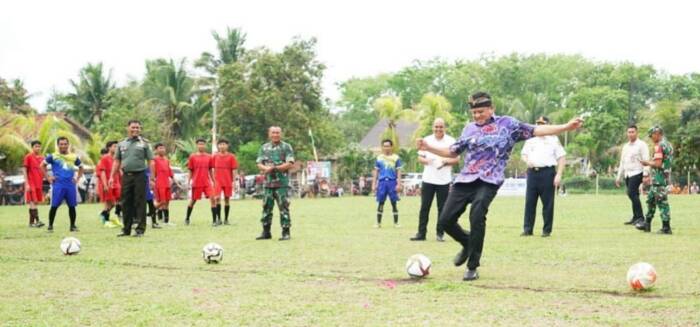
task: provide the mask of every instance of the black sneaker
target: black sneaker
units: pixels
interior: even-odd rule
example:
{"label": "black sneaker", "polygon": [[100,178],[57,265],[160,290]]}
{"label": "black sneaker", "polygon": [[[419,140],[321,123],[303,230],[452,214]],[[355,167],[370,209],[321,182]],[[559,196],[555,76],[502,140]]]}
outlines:
{"label": "black sneaker", "polygon": [[37,220],[37,222],[33,225],[38,228],[39,228],[44,226],[45,224],[39,220]]}
{"label": "black sneaker", "polygon": [[657,234],[659,234],[672,235],[672,231],[670,227],[668,228],[663,228],[657,231]]}
{"label": "black sneaker", "polygon": [[635,225],[637,223],[637,219],[633,218],[632,218],[628,221],[624,222],[624,225]]}
{"label": "black sneaker", "polygon": [[47,232],[52,233],[53,231],[53,226],[49,225],[47,229]]}
{"label": "black sneaker", "polygon": [[460,251],[455,257],[453,261],[454,265],[456,266],[460,266],[464,264],[467,260],[469,256],[468,250],[467,249],[463,247]]}
{"label": "black sneaker", "polygon": [[641,231],[648,232],[650,232],[651,224],[644,221],[642,221],[635,224],[635,228]]}
{"label": "black sneaker", "polygon": [[551,235],[551,233],[545,232],[543,233],[542,233],[541,237],[546,238],[546,237],[550,237]]}
{"label": "black sneaker", "polygon": [[533,233],[531,232],[522,232],[520,235],[520,236],[525,237],[529,236],[533,236]]}
{"label": "black sneaker", "polygon": [[126,237],[131,236],[129,235],[131,234],[121,233],[116,236],[118,237]]}
{"label": "black sneaker", "polygon": [[479,277],[478,271],[475,269],[467,269],[464,274],[463,279],[465,281],[470,281],[477,280]]}
{"label": "black sneaker", "polygon": [[70,232],[77,232],[80,230],[76,227],[78,226],[71,226],[70,228]]}
{"label": "black sneaker", "polygon": [[410,241],[425,241],[426,239],[425,235],[420,234],[416,234],[415,236],[410,238]]}
{"label": "black sneaker", "polygon": [[138,238],[145,236],[144,235],[144,233],[141,233],[137,232],[137,233],[132,236]]}

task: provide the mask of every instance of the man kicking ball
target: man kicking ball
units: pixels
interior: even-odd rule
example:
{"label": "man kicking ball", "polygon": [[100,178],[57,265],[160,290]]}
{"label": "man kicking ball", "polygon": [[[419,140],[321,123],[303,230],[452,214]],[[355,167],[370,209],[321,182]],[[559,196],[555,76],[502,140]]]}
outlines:
{"label": "man kicking ball", "polygon": [[[464,152],[464,167],[456,178],[438,222],[446,233],[461,244],[462,248],[453,261],[457,267],[468,261],[463,280],[476,280],[479,276],[477,270],[479,266],[484,242],[486,216],[490,204],[504,180],[504,171],[514,144],[535,136],[554,135],[581,127],[583,120],[577,117],[562,125],[542,125],[534,126],[523,123],[509,116],[495,116],[490,94],[479,92],[471,96],[469,103],[473,121],[467,124],[458,140],[448,148],[433,147],[422,139],[417,140],[418,149],[431,152],[439,156],[455,158]],[[469,203],[471,206],[469,215],[470,225],[470,232],[465,232],[457,222]]]}

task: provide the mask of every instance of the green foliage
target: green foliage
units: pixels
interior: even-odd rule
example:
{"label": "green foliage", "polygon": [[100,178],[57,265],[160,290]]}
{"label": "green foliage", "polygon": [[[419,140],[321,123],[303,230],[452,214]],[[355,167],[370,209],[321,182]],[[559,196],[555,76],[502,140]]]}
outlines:
{"label": "green foliage", "polygon": [[432,126],[435,119],[442,118],[445,122],[446,127],[448,127],[452,124],[453,120],[452,114],[450,113],[452,106],[445,97],[431,93],[428,93],[422,97],[421,101],[417,104],[416,108],[418,112],[419,127],[416,132],[415,136],[420,137],[432,134]]}
{"label": "green foliage", "polygon": [[109,94],[115,87],[110,73],[105,76],[102,63],[94,64],[89,63],[80,70],[78,81],[69,80],[73,90],[65,96],[64,101],[69,105],[65,108],[67,114],[81,123],[88,128],[93,128],[102,121],[105,111],[108,110],[110,103]]}
{"label": "green foliage", "polygon": [[338,156],[336,163],[337,180],[342,183],[358,179],[361,176],[365,176],[371,173],[373,168],[376,157],[375,154],[370,151],[366,151],[360,148],[357,143],[351,143]]}
{"label": "green foliage", "polygon": [[262,142],[252,141],[247,143],[240,146],[236,152],[236,156],[239,163],[239,172],[241,171],[247,175],[257,174],[259,170],[256,163],[258,152],[262,145]]}
{"label": "green foliage", "polygon": [[37,111],[29,105],[28,101],[30,96],[27,90],[25,89],[22,81],[18,79],[13,80],[10,86],[5,79],[0,78],[0,105],[6,108],[9,112],[18,114],[27,115],[35,113]]}
{"label": "green foliage", "polygon": [[400,148],[398,133],[396,130],[396,126],[399,120],[404,119],[413,119],[415,115],[415,111],[408,109],[404,109],[400,98],[393,96],[384,96],[377,99],[373,102],[373,106],[380,119],[387,119],[387,127],[383,133],[381,139],[388,139],[392,140],[394,151],[396,154]]}

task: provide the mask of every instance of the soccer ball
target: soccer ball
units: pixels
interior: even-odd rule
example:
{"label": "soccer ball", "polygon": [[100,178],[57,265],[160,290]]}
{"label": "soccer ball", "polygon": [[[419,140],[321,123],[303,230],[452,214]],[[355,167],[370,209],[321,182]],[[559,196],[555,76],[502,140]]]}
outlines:
{"label": "soccer ball", "polygon": [[61,242],[60,246],[61,252],[65,255],[74,255],[79,253],[81,249],[81,244],[79,240],[77,238],[73,237],[65,237]]}
{"label": "soccer ball", "polygon": [[219,244],[215,243],[207,243],[202,250],[202,257],[206,263],[220,263],[223,258],[223,248]]}
{"label": "soccer ball", "polygon": [[408,275],[412,278],[421,278],[425,277],[430,274],[431,262],[429,258],[422,254],[415,254],[410,257],[406,263],[406,271]]}
{"label": "soccer ball", "polygon": [[634,264],[630,267],[627,273],[627,281],[631,288],[638,291],[651,288],[654,284],[657,278],[656,272],[654,268],[651,264],[643,262]]}

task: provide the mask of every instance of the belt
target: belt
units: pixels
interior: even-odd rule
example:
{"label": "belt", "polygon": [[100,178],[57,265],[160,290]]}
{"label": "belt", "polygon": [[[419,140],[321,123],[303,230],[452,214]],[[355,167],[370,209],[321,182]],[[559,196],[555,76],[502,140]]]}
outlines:
{"label": "belt", "polygon": [[123,174],[125,175],[132,176],[144,173],[144,171],[136,171],[134,172],[124,172]]}
{"label": "belt", "polygon": [[528,169],[528,170],[538,172],[538,171],[542,171],[552,169],[555,167],[553,166],[547,166],[543,167],[533,167]]}

